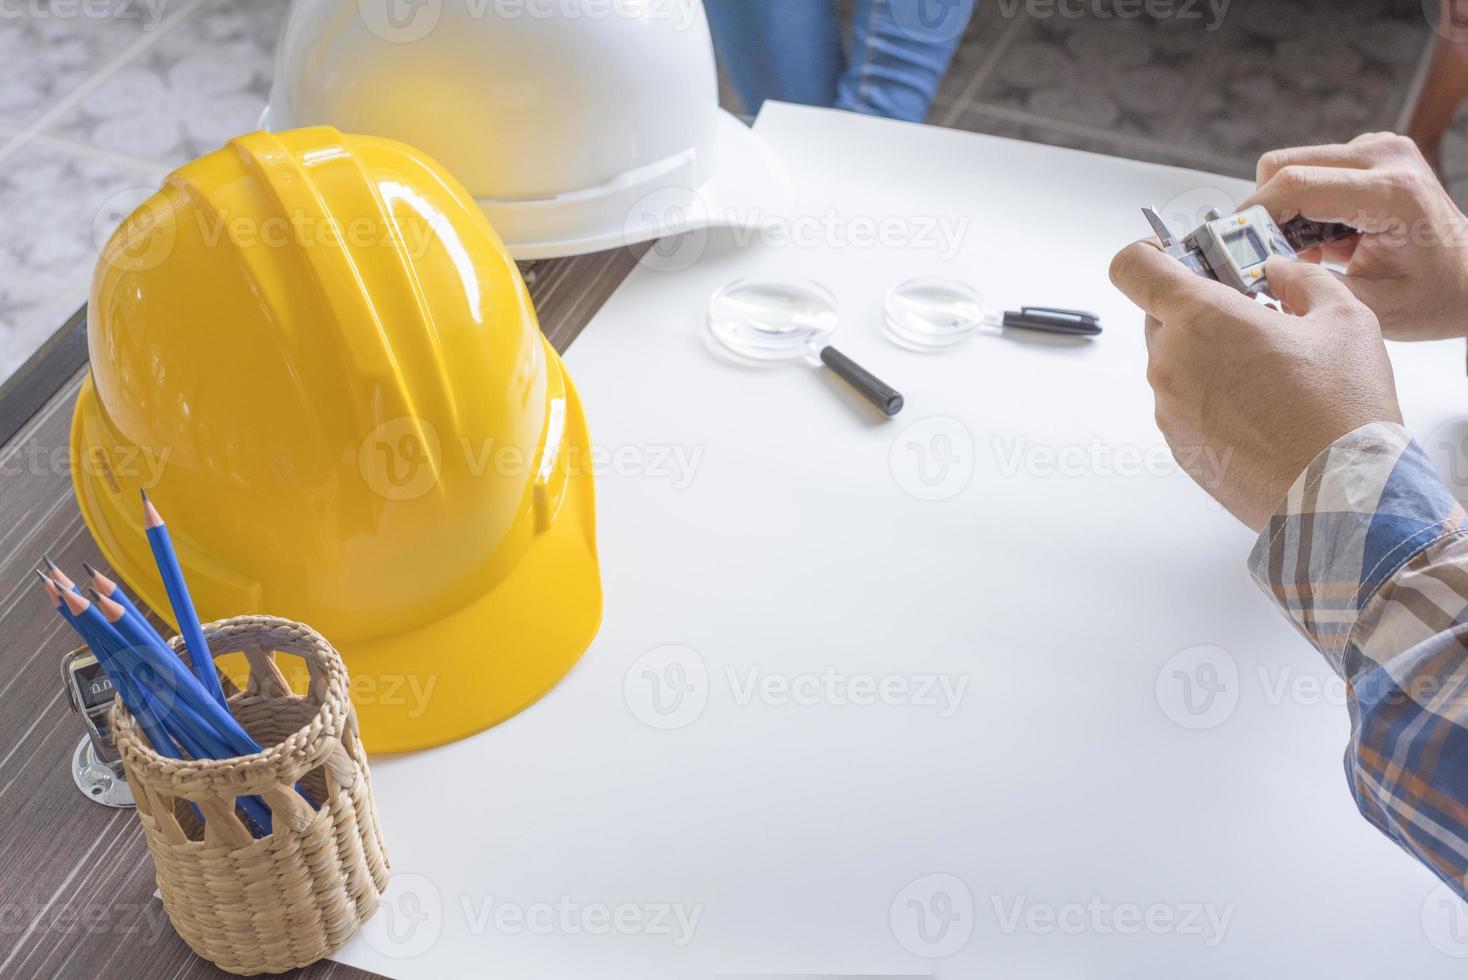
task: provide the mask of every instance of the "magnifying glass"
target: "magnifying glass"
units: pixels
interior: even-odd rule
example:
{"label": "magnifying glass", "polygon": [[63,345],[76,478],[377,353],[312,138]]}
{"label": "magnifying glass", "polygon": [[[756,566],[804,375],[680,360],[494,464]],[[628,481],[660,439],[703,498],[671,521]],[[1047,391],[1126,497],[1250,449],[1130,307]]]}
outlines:
{"label": "magnifying glass", "polygon": [[911,350],[930,352],[952,349],[980,331],[997,334],[1010,329],[1036,331],[1072,337],[1094,337],[1102,332],[1099,317],[1083,311],[1045,307],[1028,307],[1000,314],[987,310],[979,293],[965,282],[941,277],[924,277],[903,282],[889,291],[885,301],[884,329],[887,336],[900,346]]}
{"label": "magnifying glass", "polygon": [[904,396],[826,342],[839,323],[837,300],[826,287],[811,281],[756,281],[739,279],[718,290],[710,301],[707,324],[710,339],[742,363],[757,364],[803,360],[812,366],[828,368],[886,416],[896,416],[904,406]]}

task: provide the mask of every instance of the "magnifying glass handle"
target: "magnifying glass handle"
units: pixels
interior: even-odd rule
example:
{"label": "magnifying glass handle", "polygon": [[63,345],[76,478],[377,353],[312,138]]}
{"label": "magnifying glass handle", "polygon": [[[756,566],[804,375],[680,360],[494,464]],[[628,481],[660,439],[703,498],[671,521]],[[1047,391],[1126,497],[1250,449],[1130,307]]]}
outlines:
{"label": "magnifying glass handle", "polygon": [[902,395],[848,357],[833,347],[827,346],[820,351],[820,358],[823,363],[887,416],[896,416],[904,407],[904,399]]}

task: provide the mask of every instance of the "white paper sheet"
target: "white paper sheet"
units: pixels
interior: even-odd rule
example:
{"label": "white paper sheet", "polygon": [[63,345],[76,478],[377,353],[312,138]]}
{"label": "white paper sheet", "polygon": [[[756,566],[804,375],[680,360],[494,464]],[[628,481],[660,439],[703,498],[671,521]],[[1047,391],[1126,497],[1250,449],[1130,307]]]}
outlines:
{"label": "white paper sheet", "polygon": [[[594,441],[619,461],[598,485],[606,622],[583,662],[542,703],[487,734],[432,752],[375,763],[374,784],[396,876],[385,911],[337,958],[392,977],[663,977],[822,974],[1136,978],[1460,976],[1468,949],[1468,914],[1421,868],[1357,816],[1340,769],[1348,722],[1333,675],[1246,578],[1250,535],[1173,468],[1153,423],[1139,315],[1106,281],[1111,254],[1147,231],[1140,205],[1192,212],[1245,191],[1238,181],[1059,149],[786,106],[768,106],[758,126],[791,166],[801,217],[785,224],[799,245],[698,237],[673,249],[634,274],[574,345],[567,362],[587,404]],[[882,422],[816,369],[743,370],[710,357],[701,334],[709,294],[736,276],[811,276],[835,290],[845,314],[836,344],[907,394],[906,412]],[[997,307],[1069,305],[1102,314],[1107,333],[1093,344],[985,335],[946,355],[904,352],[879,335],[882,296],[894,283],[929,273],[967,278]],[[1460,346],[1393,350],[1412,428],[1437,446],[1465,391]],[[940,222],[958,219],[962,234],[946,251]]]}

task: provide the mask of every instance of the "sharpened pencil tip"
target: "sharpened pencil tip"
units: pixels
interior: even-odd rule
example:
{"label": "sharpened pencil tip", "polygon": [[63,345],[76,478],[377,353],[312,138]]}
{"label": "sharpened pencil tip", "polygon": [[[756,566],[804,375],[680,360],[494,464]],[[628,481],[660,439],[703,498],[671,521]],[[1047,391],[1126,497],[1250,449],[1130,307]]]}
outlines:
{"label": "sharpened pencil tip", "polygon": [[105,618],[110,622],[115,622],[121,619],[125,612],[123,607],[110,598],[101,595],[93,588],[92,593],[95,603]]}
{"label": "sharpened pencil tip", "polygon": [[143,500],[144,506],[145,527],[150,529],[163,526],[164,522],[150,499],[148,499],[145,492]]}
{"label": "sharpened pencil tip", "polygon": [[54,582],[46,574],[37,568],[35,572],[42,582],[46,592],[54,608],[60,609],[61,604],[61,599],[60,592]]}
{"label": "sharpened pencil tip", "polygon": [[48,570],[46,574],[52,581],[62,589],[69,591],[75,589],[75,583],[46,555],[44,559]]}
{"label": "sharpened pencil tip", "polygon": [[60,594],[61,599],[65,602],[69,610],[75,615],[80,615],[89,607],[90,603],[83,597],[77,593],[70,590],[62,590]]}
{"label": "sharpened pencil tip", "polygon": [[84,561],[82,564],[84,569],[90,577],[97,577],[99,573],[97,571],[90,563]]}

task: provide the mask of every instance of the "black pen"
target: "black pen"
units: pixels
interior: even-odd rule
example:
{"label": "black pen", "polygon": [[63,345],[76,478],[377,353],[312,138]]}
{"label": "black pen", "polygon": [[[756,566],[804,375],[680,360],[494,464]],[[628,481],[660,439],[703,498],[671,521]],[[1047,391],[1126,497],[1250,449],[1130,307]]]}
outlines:
{"label": "black pen", "polygon": [[1103,333],[1099,318],[1093,314],[1081,311],[1052,308],[1026,306],[1019,311],[1006,311],[1002,320],[1003,327],[1034,330],[1076,336],[1095,336]]}

